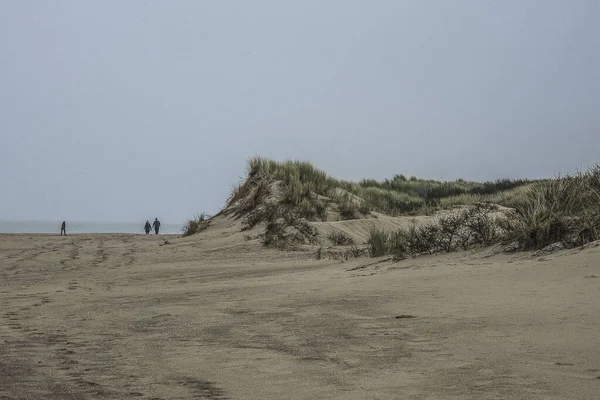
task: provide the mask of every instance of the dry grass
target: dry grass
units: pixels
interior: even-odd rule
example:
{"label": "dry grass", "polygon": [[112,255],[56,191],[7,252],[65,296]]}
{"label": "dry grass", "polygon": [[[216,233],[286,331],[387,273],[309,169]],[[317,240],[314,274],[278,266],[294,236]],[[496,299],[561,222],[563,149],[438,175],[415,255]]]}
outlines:
{"label": "dry grass", "polygon": [[516,241],[521,249],[539,249],[557,242],[562,242],[565,246],[570,247],[583,244],[600,239],[600,167],[596,166],[587,172],[558,178],[538,184],[528,192],[526,196],[515,204],[514,208],[502,223],[506,241]]}
{"label": "dry grass", "polygon": [[186,223],[183,229],[183,237],[184,237],[199,233],[207,229],[209,225],[208,214],[202,213],[197,215]]}
{"label": "dry grass", "polygon": [[335,230],[327,235],[327,237],[334,245],[341,246],[353,245],[355,242],[352,238],[343,232],[338,230]]}
{"label": "dry grass", "polygon": [[[234,187],[223,211],[242,219],[247,230],[262,223],[267,227],[265,244],[277,243],[276,235],[283,234],[285,226],[297,229],[291,242],[304,242],[313,240],[310,236],[302,237],[306,224],[312,221],[325,221],[330,215],[337,215],[340,220],[362,218],[375,211],[394,216],[424,214],[440,208],[449,209],[459,206],[471,205],[467,211],[450,214],[435,224],[411,228],[407,231],[388,234],[376,231],[372,232],[370,243],[372,255],[393,254],[398,257],[411,253],[429,253],[467,248],[474,245],[495,243],[501,241],[515,241],[521,249],[535,249],[560,241],[568,245],[580,244],[600,238],[600,168],[570,176],[540,181],[506,179],[482,183],[464,181],[442,182],[395,175],[392,180],[351,182],[335,179],[306,161],[277,161],[256,156],[248,161],[247,175],[244,181]],[[492,203],[514,208],[501,221],[491,218]],[[185,232],[193,232],[203,227],[202,221],[191,220]]]}
{"label": "dry grass", "polygon": [[459,180],[452,182],[442,182],[415,178],[407,179],[401,175],[396,175],[392,180],[351,182],[336,179],[329,176],[323,171],[306,162],[289,160],[281,162],[261,157],[254,157],[249,160],[246,179],[233,187],[232,192],[227,201],[225,209],[239,216],[243,216],[259,207],[269,196],[273,196],[273,184],[278,182],[277,204],[309,220],[324,220],[328,208],[333,209],[344,219],[360,218],[373,211],[394,215],[422,214],[424,210],[438,207],[447,208],[457,205],[473,204],[483,202],[493,202],[503,205],[512,204],[527,192],[522,188],[531,186],[531,181],[506,179],[493,182],[478,183]]}
{"label": "dry grass", "polygon": [[370,232],[368,243],[371,247],[371,256],[376,257],[391,254],[397,259],[401,259],[408,255],[414,256],[424,254],[431,254],[441,252],[450,252],[472,248],[481,245],[489,245],[500,240],[499,227],[493,214],[497,211],[496,207],[484,204],[477,204],[467,208],[456,211],[443,216],[435,222],[419,226],[411,225],[408,230],[401,229],[394,232],[387,232],[375,229]]}

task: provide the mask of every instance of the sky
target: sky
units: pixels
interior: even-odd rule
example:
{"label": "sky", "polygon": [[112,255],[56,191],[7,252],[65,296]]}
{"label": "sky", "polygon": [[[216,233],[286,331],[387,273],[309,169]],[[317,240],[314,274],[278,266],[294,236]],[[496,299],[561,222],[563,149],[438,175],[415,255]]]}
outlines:
{"label": "sky", "polygon": [[44,1],[0,1],[0,220],[144,221],[156,217],[167,223],[180,223],[200,212],[214,213],[222,208],[232,186],[244,176],[247,159],[253,156],[309,161],[338,179],[389,178],[396,174],[435,179],[493,180],[498,178],[549,177],[587,167],[600,161],[600,0],[411,0],[196,1],[78,0]]}

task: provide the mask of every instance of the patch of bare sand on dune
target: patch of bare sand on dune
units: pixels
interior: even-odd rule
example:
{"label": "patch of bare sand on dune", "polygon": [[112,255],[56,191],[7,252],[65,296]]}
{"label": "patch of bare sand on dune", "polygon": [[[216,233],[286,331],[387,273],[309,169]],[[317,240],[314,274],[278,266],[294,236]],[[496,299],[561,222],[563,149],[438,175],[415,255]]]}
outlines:
{"label": "patch of bare sand on dune", "polygon": [[438,218],[434,216],[401,216],[395,217],[373,212],[373,217],[339,221],[317,222],[310,222],[317,230],[321,238],[325,238],[329,235],[336,232],[342,232],[354,240],[354,242],[361,244],[367,242],[371,229],[378,229],[390,232],[402,229],[407,229],[413,224],[420,225],[435,221]]}

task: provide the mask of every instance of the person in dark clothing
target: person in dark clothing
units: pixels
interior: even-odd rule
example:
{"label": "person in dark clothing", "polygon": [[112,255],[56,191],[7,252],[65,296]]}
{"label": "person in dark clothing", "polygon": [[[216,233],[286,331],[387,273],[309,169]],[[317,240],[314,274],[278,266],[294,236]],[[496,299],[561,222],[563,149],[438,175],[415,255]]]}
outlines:
{"label": "person in dark clothing", "polygon": [[155,222],[154,220],[152,227],[153,226],[155,230],[155,234],[158,234],[159,232],[159,228],[161,224],[158,220],[159,219],[155,218]]}
{"label": "person in dark clothing", "polygon": [[150,231],[152,227],[149,221],[146,221],[144,229],[147,235]]}
{"label": "person in dark clothing", "polygon": [[67,235],[66,232],[66,221],[63,221],[61,225],[61,229],[60,233],[62,237],[63,234],[63,232],[65,236]]}

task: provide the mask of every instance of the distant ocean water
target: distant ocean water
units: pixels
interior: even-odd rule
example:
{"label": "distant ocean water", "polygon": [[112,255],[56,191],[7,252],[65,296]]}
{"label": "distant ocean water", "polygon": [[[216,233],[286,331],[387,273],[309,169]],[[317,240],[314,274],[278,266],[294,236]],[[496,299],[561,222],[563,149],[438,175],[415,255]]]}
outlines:
{"label": "distant ocean water", "polygon": [[[144,229],[145,220],[138,223],[101,222],[66,221],[67,234],[96,233],[116,233],[145,234]],[[61,221],[0,221],[0,233],[39,233],[44,234],[53,233],[60,234],[60,229]],[[159,234],[182,234],[182,229],[184,224],[172,224],[161,221]]]}

